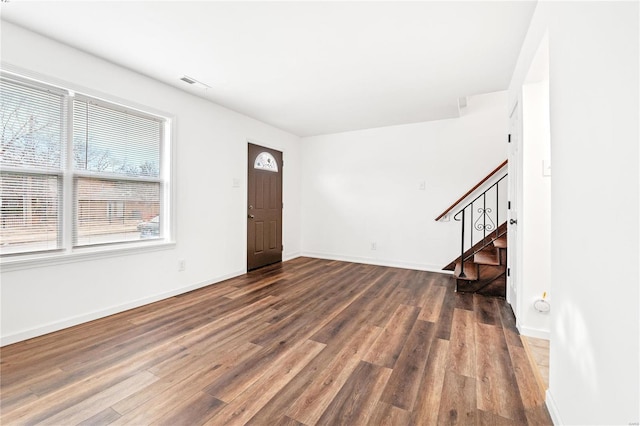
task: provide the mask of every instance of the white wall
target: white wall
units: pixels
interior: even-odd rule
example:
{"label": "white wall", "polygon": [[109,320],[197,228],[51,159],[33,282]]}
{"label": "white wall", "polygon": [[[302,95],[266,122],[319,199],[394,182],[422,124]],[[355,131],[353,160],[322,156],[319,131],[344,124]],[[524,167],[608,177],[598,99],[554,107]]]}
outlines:
{"label": "white wall", "polygon": [[548,37],[544,37],[539,47],[522,90],[522,130],[520,171],[523,193],[519,200],[518,234],[522,242],[519,264],[521,269],[519,276],[520,305],[518,311],[517,324],[521,334],[549,339],[550,327],[550,313],[541,313],[534,309],[533,303],[547,293],[547,298],[552,304],[551,279],[551,176],[547,168],[550,164],[549,79],[548,64]]}
{"label": "white wall", "polygon": [[520,298],[521,304],[517,321],[518,328],[522,334],[548,339],[550,330],[550,313],[539,313],[533,306],[534,301],[543,297],[543,293],[547,293],[547,300],[552,302],[550,282],[551,258],[551,234],[550,230],[551,210],[551,176],[543,175],[543,161],[548,159],[546,152],[549,146],[550,133],[549,118],[549,103],[548,80],[539,82],[526,84],[523,88],[522,101],[522,114],[523,135],[521,149],[521,171],[523,192],[519,211],[518,228],[519,236],[522,240],[521,260],[519,264],[521,269]]}
{"label": "white wall", "polygon": [[[4,344],[41,334],[215,282],[246,271],[246,204],[247,140],[283,151],[285,160],[283,191],[284,204],[283,223],[284,258],[300,255],[300,217],[299,138],[176,89],[2,21],[2,64],[16,67],[64,82],[170,113],[175,116],[176,193],[177,235],[176,246],[165,250],[18,270],[3,269],[1,289],[1,336]],[[186,259],[186,272],[177,272],[179,259]],[[240,188],[232,187],[234,177],[241,180]]]}
{"label": "white wall", "polygon": [[[438,271],[459,255],[460,227],[458,222],[434,222],[436,216],[506,159],[506,92],[499,92],[470,98],[461,118],[302,138],[302,217],[303,253],[310,256]],[[377,249],[371,250],[371,243],[376,243]],[[424,181],[424,190],[419,189]]]}
{"label": "white wall", "polygon": [[551,285],[553,292],[551,319],[550,385],[547,395],[547,404],[556,424],[632,424],[640,421],[639,338],[640,334],[638,261],[639,257],[639,109],[638,105],[639,79],[639,11],[637,2],[539,2],[514,73],[509,93],[510,106],[517,100],[534,52],[547,29],[549,37],[551,156],[553,163],[551,197]]}

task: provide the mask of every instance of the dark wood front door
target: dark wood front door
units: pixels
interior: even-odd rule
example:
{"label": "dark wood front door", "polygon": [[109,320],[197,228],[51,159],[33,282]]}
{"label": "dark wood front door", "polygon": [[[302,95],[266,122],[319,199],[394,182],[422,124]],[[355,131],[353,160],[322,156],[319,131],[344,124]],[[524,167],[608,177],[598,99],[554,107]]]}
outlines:
{"label": "dark wood front door", "polygon": [[247,232],[247,269],[250,270],[281,261],[283,248],[282,241],[282,153],[278,151],[251,144],[248,144],[248,181]]}

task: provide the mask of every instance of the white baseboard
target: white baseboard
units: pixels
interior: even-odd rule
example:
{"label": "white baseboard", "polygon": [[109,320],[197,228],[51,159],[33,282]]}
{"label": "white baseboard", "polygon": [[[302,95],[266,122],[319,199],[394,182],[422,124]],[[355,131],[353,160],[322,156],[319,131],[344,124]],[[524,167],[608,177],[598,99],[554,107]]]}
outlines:
{"label": "white baseboard", "polygon": [[539,338],[541,339],[550,340],[550,331],[541,329],[533,328],[517,325],[518,330],[521,335],[531,337]]}
{"label": "white baseboard", "polygon": [[301,253],[299,252],[296,252],[292,253],[287,253],[283,254],[282,261],[286,261],[295,259],[296,258],[301,257]]}
{"label": "white baseboard", "polygon": [[0,347],[15,343],[39,336],[105,317],[139,307],[165,299],[223,281],[247,273],[243,270],[221,276],[195,284],[152,296],[143,298],[123,304],[58,321],[53,322],[40,326],[5,336],[0,337]]}
{"label": "white baseboard", "polygon": [[564,424],[560,417],[559,411],[551,394],[549,389],[547,389],[545,402],[546,402],[547,409],[549,413],[554,425],[560,425]]}
{"label": "white baseboard", "polygon": [[453,271],[444,271],[441,266],[429,264],[423,264],[406,262],[402,262],[373,258],[347,256],[314,252],[303,252],[300,256],[315,258],[348,262],[398,268],[434,272],[452,275]]}

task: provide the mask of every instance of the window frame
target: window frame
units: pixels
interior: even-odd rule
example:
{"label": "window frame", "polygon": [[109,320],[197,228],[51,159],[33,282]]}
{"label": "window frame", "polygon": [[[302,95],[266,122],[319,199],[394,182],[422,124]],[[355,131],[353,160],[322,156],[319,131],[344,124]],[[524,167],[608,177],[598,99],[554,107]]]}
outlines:
{"label": "window frame", "polygon": [[[58,220],[60,228],[59,239],[59,248],[46,250],[14,253],[1,253],[0,264],[3,272],[23,269],[141,253],[176,248],[176,217],[173,202],[176,185],[174,181],[175,159],[174,151],[175,129],[175,116],[151,107],[67,82],[8,65],[3,63],[0,69],[0,75],[16,82],[40,89],[49,90],[63,94],[66,98],[66,123],[64,143],[64,158],[61,158],[61,170],[37,170],[2,166],[2,172],[43,175],[56,175],[62,180],[60,186],[62,193]],[[135,177],[113,174],[94,173],[75,169],[73,161],[73,99],[86,100],[112,108],[143,116],[157,118],[161,123],[161,138],[159,151],[160,171],[158,178]],[[137,182],[159,182],[161,226],[159,238],[114,242],[81,246],[75,246],[75,180],[82,177]]]}

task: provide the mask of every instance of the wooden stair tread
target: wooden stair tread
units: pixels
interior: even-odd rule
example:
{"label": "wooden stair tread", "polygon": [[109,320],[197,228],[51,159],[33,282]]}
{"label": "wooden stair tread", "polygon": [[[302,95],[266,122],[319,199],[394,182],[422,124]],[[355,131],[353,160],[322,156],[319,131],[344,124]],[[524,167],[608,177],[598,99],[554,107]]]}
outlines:
{"label": "wooden stair tread", "polygon": [[[505,220],[498,228],[495,232],[493,232],[485,238],[475,243],[474,246],[468,249],[464,253],[464,258],[469,258],[472,254],[486,246],[491,246],[494,239],[495,235],[502,235],[506,237],[507,229],[507,223]],[[455,263],[459,261],[460,256],[459,255],[448,264],[448,265],[443,268],[443,270],[448,270],[453,271],[455,267]]]}
{"label": "wooden stair tread", "polygon": [[485,249],[481,251],[474,255],[473,261],[477,264],[490,265],[500,265],[500,260],[498,250],[494,248],[488,248],[490,249]]}
{"label": "wooden stair tread", "polygon": [[468,261],[464,263],[464,271],[465,277],[460,277],[460,263],[459,261],[455,263],[454,277],[461,280],[474,281],[478,279],[478,270],[477,265],[473,262]]}
{"label": "wooden stair tread", "polygon": [[508,236],[504,235],[493,241],[493,245],[497,248],[507,248],[507,237]]}
{"label": "wooden stair tread", "polygon": [[465,277],[460,277],[460,256],[442,269],[453,271],[456,282],[456,291],[463,293],[476,293],[493,297],[506,298],[506,265],[508,245],[507,232],[507,223],[503,222],[497,230],[476,243],[464,252],[463,256],[467,260],[464,265]]}

